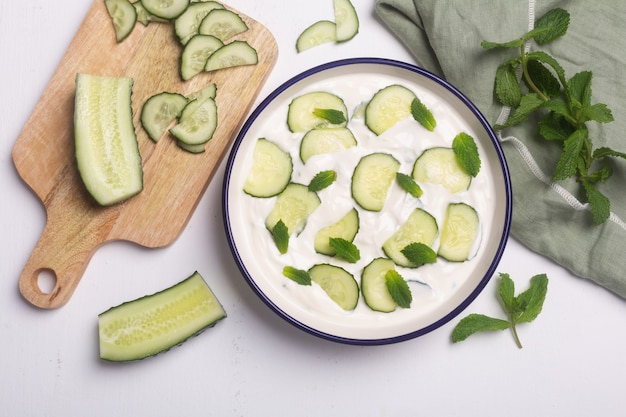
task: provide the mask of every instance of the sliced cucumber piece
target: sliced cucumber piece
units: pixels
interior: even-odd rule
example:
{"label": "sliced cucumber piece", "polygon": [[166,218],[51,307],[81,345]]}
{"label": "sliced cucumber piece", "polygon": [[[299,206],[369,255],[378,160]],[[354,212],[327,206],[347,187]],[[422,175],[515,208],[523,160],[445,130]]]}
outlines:
{"label": "sliced cucumber piece", "polygon": [[213,326],[219,321],[226,317],[226,313],[216,297],[198,272],[194,272],[191,276],[179,283],[160,292],[118,305],[98,315],[98,323],[100,358],[109,361],[132,361],[146,358],[168,350],[192,337]]}
{"label": "sliced cucumber piece", "polygon": [[145,9],[151,14],[158,17],[169,20],[175,19],[179,16],[186,10],[190,3],[190,0],[170,0],[166,1],[162,0],[140,0]]}
{"label": "sliced cucumber piece", "polygon": [[191,37],[191,38],[185,45],[181,57],[181,65],[180,69],[182,79],[186,81],[197,75],[205,70],[206,64],[209,57],[211,55],[217,50],[224,46],[223,42],[219,39],[211,35],[202,35],[198,34]]}
{"label": "sliced cucumber piece", "polygon": [[321,229],[317,232],[314,238],[314,248],[316,252],[330,256],[334,256],[336,253],[335,249],[331,247],[329,242],[331,238],[340,238],[352,242],[359,230],[359,217],[357,209],[352,208],[337,222]]}
{"label": "sliced cucumber piece", "polygon": [[191,2],[188,8],[178,17],[174,20],[174,27],[175,33],[182,44],[185,45],[194,35],[198,34],[199,28],[202,21],[211,10],[218,9],[224,9],[223,5],[215,1],[199,1],[195,2]]}
{"label": "sliced cucumber piece", "polygon": [[353,275],[344,269],[335,265],[325,264],[317,264],[308,270],[312,281],[316,283],[327,293],[329,297],[343,309],[347,311],[355,310],[359,297],[359,286]]}
{"label": "sliced cucumber piece", "polygon": [[337,34],[336,23],[328,20],[320,20],[307,27],[298,37],[296,43],[296,51],[299,53],[311,48],[325,43],[334,42],[337,40]]}
{"label": "sliced cucumber piece", "polygon": [[134,2],[131,4],[135,7],[137,15],[137,21],[141,23],[141,24],[145,26],[152,22],[167,22],[168,20],[153,15],[147,11],[143,5],[140,0]]}
{"label": "sliced cucumber piece", "polygon": [[321,154],[331,153],[358,145],[356,139],[350,128],[344,127],[322,127],[312,129],[305,134],[300,145],[300,159],[305,163],[313,156]]}
{"label": "sliced cucumber piece", "polygon": [[186,151],[190,153],[197,154],[199,154],[205,152],[206,148],[204,143],[200,144],[189,144],[185,143],[180,140],[176,140],[176,142],[177,146]]}
{"label": "sliced cucumber piece", "polygon": [[403,86],[398,84],[392,84],[376,92],[367,105],[365,111],[365,123],[370,130],[377,135],[380,135],[400,121],[411,116],[411,104],[416,96],[414,92]]}
{"label": "sliced cucumber piece", "polygon": [[135,26],[138,17],[136,7],[128,0],[105,0],[105,6],[113,24],[117,42],[120,42],[126,38],[132,31]]}
{"label": "sliced cucumber piece", "polygon": [[333,0],[333,4],[336,27],[336,39],[338,42],[342,42],[350,40],[358,33],[359,27],[359,21],[358,16],[354,7],[350,0]]}
{"label": "sliced cucumber piece", "polygon": [[236,35],[244,32],[248,30],[248,26],[238,14],[230,10],[223,8],[213,8],[203,19],[198,28],[198,33],[215,36],[224,42]]}
{"label": "sliced cucumber piece", "polygon": [[397,304],[392,297],[387,287],[386,280],[386,275],[388,271],[395,270],[395,264],[392,260],[385,258],[376,258],[367,265],[363,270],[361,278],[361,290],[364,301],[372,310],[386,313],[395,311]]}
{"label": "sliced cucumber piece", "polygon": [[218,119],[217,114],[218,110],[215,100],[211,98],[207,98],[203,100],[195,100],[186,105],[181,114],[178,123],[170,129],[170,133],[178,140],[187,145],[199,145],[208,142],[212,137],[217,127]]}
{"label": "sliced cucumber piece", "polygon": [[428,246],[432,246],[438,234],[438,227],[436,219],[429,213],[420,208],[415,208],[407,219],[394,234],[385,241],[382,247],[384,252],[395,264],[405,267],[417,267],[414,263],[410,262],[402,252],[405,247],[412,243],[422,243]]}
{"label": "sliced cucumber piece", "polygon": [[291,101],[288,107],[288,114],[287,121],[290,131],[295,133],[300,132],[307,132],[313,128],[324,127],[343,127],[347,124],[345,122],[338,125],[331,124],[328,120],[318,116],[314,113],[316,109],[333,110],[339,111],[344,115],[344,119],[348,121],[348,113],[343,99],[336,95],[329,92],[321,91],[314,91],[298,96]]}
{"label": "sliced cucumber piece", "polygon": [[162,92],[151,97],[143,104],[141,115],[141,122],[144,129],[148,135],[154,142],[158,142],[168,128],[180,115],[183,109],[188,104],[188,99],[181,94],[168,92]]}
{"label": "sliced cucumber piece", "polygon": [[465,203],[452,203],[448,205],[441,233],[440,244],[438,251],[438,255],[449,261],[458,262],[462,262],[468,259],[478,234],[479,228],[479,217],[475,209],[471,206]]}
{"label": "sliced cucumber piece", "polygon": [[290,183],[276,198],[274,206],[272,210],[268,215],[265,222],[266,228],[271,231],[280,219],[284,223],[287,228],[289,235],[298,234],[304,229],[309,216],[321,203],[317,193],[309,190],[307,186],[295,183]]}
{"label": "sliced cucumber piece", "polygon": [[428,148],[419,156],[414,165],[412,175],[417,182],[425,183],[440,184],[449,192],[454,194],[468,189],[470,185],[472,177],[466,173],[459,163],[453,149],[442,147]]}
{"label": "sliced cucumber piece", "polygon": [[187,95],[188,101],[195,101],[197,105],[206,99],[215,99],[217,95],[217,84],[213,83],[207,86],[202,88]]}
{"label": "sliced cucumber piece", "polygon": [[291,156],[275,143],[264,138],[259,138],[256,143],[253,152],[253,158],[251,167],[243,187],[244,192],[252,196],[265,198],[277,195],[285,189],[291,180],[293,165]]}
{"label": "sliced cucumber piece", "polygon": [[213,71],[226,68],[248,65],[254,65],[258,63],[258,55],[256,49],[245,41],[233,41],[226,44],[209,56],[205,68],[206,71]]}
{"label": "sliced cucumber piece", "polygon": [[390,187],[395,178],[401,163],[390,154],[384,153],[374,153],[362,157],[356,167],[353,174],[351,187],[353,199],[364,209],[371,211],[381,211],[384,205]]}
{"label": "sliced cucumber piece", "polygon": [[133,80],[127,77],[107,77],[84,74],[77,74],[76,81],[74,123],[75,146],[77,166],[84,184],[89,192],[99,204],[106,206],[125,200],[138,193],[143,189],[143,179],[142,160],[140,155],[132,117],[131,97]]}

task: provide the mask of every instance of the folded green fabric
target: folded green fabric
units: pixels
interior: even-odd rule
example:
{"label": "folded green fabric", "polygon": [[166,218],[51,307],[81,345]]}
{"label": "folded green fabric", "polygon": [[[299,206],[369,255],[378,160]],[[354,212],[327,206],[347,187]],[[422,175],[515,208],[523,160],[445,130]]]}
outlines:
{"label": "folded green fabric", "polygon": [[[482,40],[501,42],[520,37],[531,28],[534,20],[556,6],[570,12],[571,21],[566,36],[546,45],[530,44],[531,50],[544,50],[556,58],[564,68],[568,78],[581,71],[593,71],[593,101],[607,103],[616,120],[605,124],[589,123],[594,147],[607,146],[626,153],[626,78],[623,73],[626,66],[626,37],[623,30],[626,17],[626,3],[621,0],[575,1],[464,0],[376,0],[376,12],[381,19],[415,57],[417,64],[451,82],[472,100],[492,124],[506,116],[506,110],[494,100],[493,88],[496,69],[504,61],[515,56],[516,50],[483,50],[480,45]],[[548,257],[580,277],[591,280],[626,299],[626,160],[610,159],[615,174],[599,188],[611,201],[612,217],[600,226],[594,226],[588,207],[577,199],[582,192],[574,180],[555,183],[550,181],[560,153],[559,144],[548,143],[537,135],[536,124],[530,123],[521,127],[505,129],[500,136],[511,174],[513,191],[513,217],[511,234],[530,249]]]}

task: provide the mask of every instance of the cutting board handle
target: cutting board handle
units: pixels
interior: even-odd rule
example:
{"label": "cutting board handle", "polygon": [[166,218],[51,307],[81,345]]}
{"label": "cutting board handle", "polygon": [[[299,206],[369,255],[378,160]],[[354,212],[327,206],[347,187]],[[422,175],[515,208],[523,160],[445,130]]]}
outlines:
{"label": "cutting board handle", "polygon": [[[51,309],[60,307],[67,303],[77,286],[98,246],[103,242],[102,222],[82,222],[68,223],[62,220],[54,221],[57,217],[52,217],[46,225],[40,238],[32,252],[19,278],[19,290],[25,299],[35,306],[46,309]],[[42,289],[43,278],[48,272],[54,276],[54,286],[48,291]]]}

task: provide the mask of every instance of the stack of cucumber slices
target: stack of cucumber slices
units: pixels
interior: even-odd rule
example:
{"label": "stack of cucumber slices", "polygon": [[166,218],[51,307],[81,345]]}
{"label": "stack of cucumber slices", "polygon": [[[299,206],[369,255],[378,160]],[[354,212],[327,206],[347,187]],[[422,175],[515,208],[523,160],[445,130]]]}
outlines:
{"label": "stack of cucumber slices", "polygon": [[[271,209],[265,213],[265,227],[279,250],[275,252],[278,258],[289,252],[289,240],[313,237],[309,245],[315,253],[327,257],[327,261],[309,265],[305,256],[283,270],[284,277],[303,285],[318,285],[342,310],[353,311],[361,298],[372,311],[391,313],[399,307],[410,308],[410,288],[406,285],[399,290],[397,276],[403,281],[420,281],[412,277],[401,277],[400,273],[419,274],[419,267],[434,263],[461,263],[471,259],[477,251],[480,241],[480,218],[475,208],[463,201],[480,166],[480,156],[473,140],[467,133],[461,132],[450,147],[436,146],[425,149],[414,161],[412,172],[402,173],[400,159],[406,157],[373,148],[359,149],[361,140],[350,125],[357,122],[365,125],[374,139],[380,138],[397,124],[412,118],[421,135],[434,131],[436,122],[432,114],[409,87],[392,83],[369,96],[350,116],[343,99],[333,92],[321,90],[306,92],[292,98],[286,109],[286,124],[291,135],[300,138],[299,147],[282,148],[279,142],[268,137],[257,138],[242,192],[253,198],[271,200]],[[313,233],[302,233],[307,226],[307,220],[323,202],[324,194],[301,180],[294,168],[295,161],[306,168],[308,162],[321,155],[331,156],[339,152],[347,152],[358,151],[359,158],[350,178],[335,178],[346,184],[353,206],[341,214],[338,221],[326,225]],[[386,237],[376,256],[370,259],[360,259],[359,249],[354,243],[357,235],[369,233],[361,228],[360,217],[366,213],[370,215],[384,214],[391,187],[398,187],[411,198],[419,200],[422,193],[421,185],[430,184],[428,190],[447,195],[451,201],[441,213],[418,202],[413,210],[395,225],[395,230]],[[337,187],[334,176],[325,187]]]}
{"label": "stack of cucumber slices", "polygon": [[359,27],[359,22],[357,13],[353,5],[350,0],[333,0],[334,21],[328,20],[321,20],[312,24],[303,31],[296,40],[296,50],[299,53],[322,44],[333,42],[345,42],[352,39],[358,33]]}

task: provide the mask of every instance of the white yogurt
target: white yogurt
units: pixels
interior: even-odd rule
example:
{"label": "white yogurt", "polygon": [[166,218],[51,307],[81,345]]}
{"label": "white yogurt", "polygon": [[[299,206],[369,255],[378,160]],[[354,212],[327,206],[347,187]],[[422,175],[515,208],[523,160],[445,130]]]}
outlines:
{"label": "white yogurt", "polygon": [[[492,261],[502,237],[506,202],[502,169],[488,134],[470,110],[446,89],[433,81],[410,72],[404,73],[398,69],[366,65],[356,75],[353,68],[338,68],[306,79],[289,88],[275,99],[252,124],[237,153],[228,190],[230,223],[234,240],[245,267],[257,286],[276,306],[297,321],[318,331],[345,338],[384,339],[417,331],[444,317],[468,297],[483,278]],[[355,311],[344,311],[330,299],[319,286],[301,286],[282,275],[284,265],[306,270],[317,263],[329,263],[340,266],[352,273],[359,283],[362,268],[377,257],[383,257],[382,245],[406,219],[415,207],[423,208],[435,217],[441,230],[447,205],[452,202],[464,202],[476,208],[481,220],[479,236],[472,259],[462,263],[452,263],[439,258],[436,263],[416,268],[396,268],[408,280],[414,299],[409,309],[398,308],[392,313],[374,312],[360,299]],[[314,156],[303,165],[299,157],[299,144],[304,133],[291,133],[286,126],[288,104],[295,97],[310,91],[330,91],[342,98],[350,112],[372,97],[376,91],[394,83],[401,84],[413,90],[434,115],[437,125],[433,133],[428,131],[411,118],[405,119],[378,137],[366,127],[362,118],[351,118],[348,125],[357,139],[358,146],[330,154]],[[462,131],[475,138],[482,163],[480,173],[473,179],[469,190],[451,195],[440,185],[420,184],[424,192],[420,200],[412,197],[393,182],[382,213],[369,212],[359,207],[351,197],[350,182],[354,168],[362,156],[375,152],[391,153],[401,164],[399,171],[410,175],[415,161],[424,150],[436,146],[450,147],[455,136]],[[250,169],[254,144],[261,137],[273,141],[291,154],[294,165],[292,181],[306,184],[320,171],[333,170],[337,171],[337,182],[318,193],[322,203],[310,216],[302,233],[290,238],[288,253],[279,254],[264,223],[265,218],[273,206],[275,198],[264,199],[251,197],[242,191],[244,181]],[[316,253],[313,248],[313,239],[318,230],[337,221],[353,207],[359,211],[360,229],[353,243],[360,249],[361,260],[354,264]]]}

